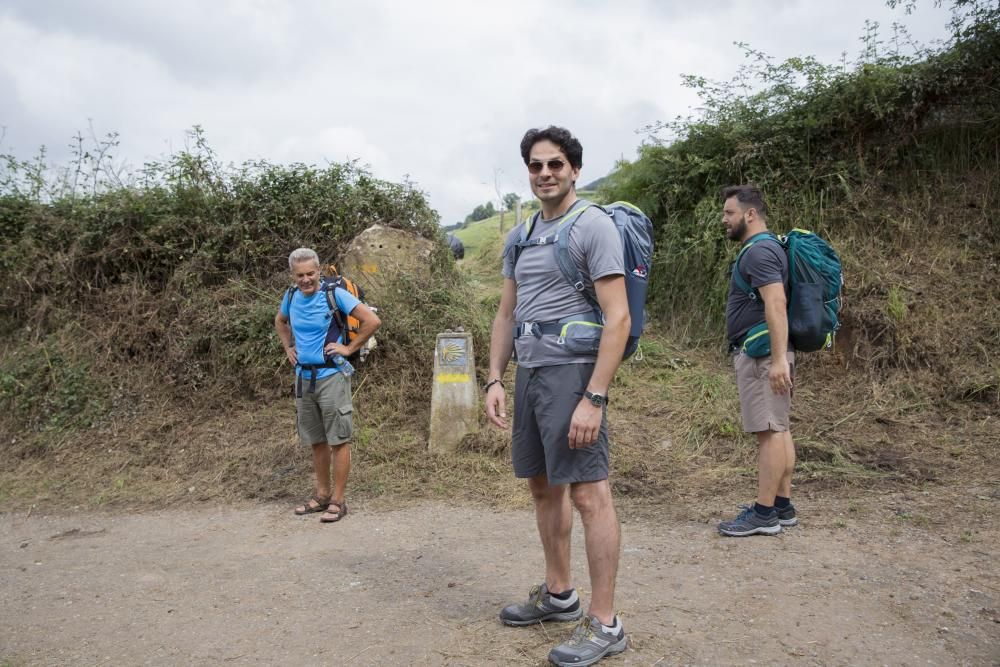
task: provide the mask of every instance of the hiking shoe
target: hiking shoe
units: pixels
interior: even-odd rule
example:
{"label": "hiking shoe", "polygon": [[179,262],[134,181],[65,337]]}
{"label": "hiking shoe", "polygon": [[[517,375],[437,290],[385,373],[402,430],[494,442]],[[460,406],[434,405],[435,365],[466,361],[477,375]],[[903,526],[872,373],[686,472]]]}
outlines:
{"label": "hiking shoe", "polygon": [[744,509],[734,520],[720,522],[718,529],[722,535],[739,537],[760,534],[774,535],[782,531],[777,511],[773,509],[769,515],[761,516],[750,506],[740,506]]}
{"label": "hiking shoe", "polygon": [[582,611],[577,593],[574,589],[568,600],[564,601],[554,597],[549,593],[546,584],[533,586],[526,602],[505,607],[500,614],[500,618],[503,623],[510,626],[524,626],[549,621],[561,622],[578,620],[581,616]]}
{"label": "hiking shoe", "polygon": [[777,508],[779,523],[782,527],[789,527],[796,526],[798,522],[796,511],[793,505],[789,504],[787,507],[779,509]]}
{"label": "hiking shoe", "polygon": [[607,655],[616,655],[626,650],[627,638],[616,615],[615,624],[620,628],[616,635],[605,631],[601,623],[596,617],[586,616],[577,623],[569,640],[553,648],[550,652],[548,658],[550,662],[561,667],[592,665]]}

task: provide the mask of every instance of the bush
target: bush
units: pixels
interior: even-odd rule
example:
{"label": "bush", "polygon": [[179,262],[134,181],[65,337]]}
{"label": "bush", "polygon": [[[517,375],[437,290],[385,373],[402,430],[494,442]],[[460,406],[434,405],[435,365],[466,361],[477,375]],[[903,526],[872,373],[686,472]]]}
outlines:
{"label": "bush", "polygon": [[[638,204],[654,221],[657,248],[651,278],[650,308],[654,314],[682,321],[696,337],[716,333],[722,324],[728,264],[737,249],[722,236],[719,191],[723,186],[753,181],[765,191],[778,232],[797,225],[832,234],[845,233],[852,220],[864,220],[867,200],[924,187],[941,170],[995,172],[1000,123],[996,123],[996,109],[1000,107],[1000,10],[993,4],[959,0],[953,4],[955,16],[950,41],[936,50],[922,49],[908,57],[879,39],[876,25],[869,24],[864,56],[851,70],[842,65],[824,65],[811,58],[793,58],[777,64],[759,52],[741,44],[749,61],[730,82],[715,82],[692,76],[685,80],[702,98],[700,115],[654,125],[651,132],[666,132],[670,141],[655,140],[641,147],[637,160],[621,163],[602,188],[606,200],[625,199]],[[868,232],[888,238],[894,230],[870,225]],[[908,36],[897,32],[895,45]]]}

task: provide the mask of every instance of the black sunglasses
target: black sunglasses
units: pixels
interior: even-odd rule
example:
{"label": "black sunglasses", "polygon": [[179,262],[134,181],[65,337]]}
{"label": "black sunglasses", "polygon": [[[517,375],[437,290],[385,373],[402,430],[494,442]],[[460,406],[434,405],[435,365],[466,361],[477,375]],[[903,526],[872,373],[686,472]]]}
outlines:
{"label": "black sunglasses", "polygon": [[546,162],[536,161],[529,162],[527,166],[530,174],[540,174],[544,166],[547,166],[550,172],[557,173],[562,170],[566,163],[566,162],[560,159],[553,159]]}

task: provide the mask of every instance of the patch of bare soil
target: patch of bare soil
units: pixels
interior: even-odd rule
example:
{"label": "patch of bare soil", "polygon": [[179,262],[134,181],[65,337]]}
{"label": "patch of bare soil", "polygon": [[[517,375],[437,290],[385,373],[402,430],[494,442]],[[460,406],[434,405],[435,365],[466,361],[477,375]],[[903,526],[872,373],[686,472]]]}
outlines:
{"label": "patch of bare soil", "polygon": [[[531,512],[425,503],[389,512],[360,504],[339,524],[321,525],[314,517],[294,517],[284,504],[132,513],[3,514],[0,519],[0,665],[543,665],[550,647],[568,635],[569,624],[514,629],[499,624],[498,609],[523,596],[542,576],[541,552]],[[734,511],[727,499],[676,512],[657,507],[622,505],[623,547],[616,601],[631,639],[628,651],[601,663],[611,665],[991,665],[1000,664],[1000,584],[997,486],[950,492],[943,489],[847,499],[825,494],[798,498],[802,524],[776,537],[720,538],[714,522]],[[574,532],[574,577],[585,600],[589,596],[580,522]]]}

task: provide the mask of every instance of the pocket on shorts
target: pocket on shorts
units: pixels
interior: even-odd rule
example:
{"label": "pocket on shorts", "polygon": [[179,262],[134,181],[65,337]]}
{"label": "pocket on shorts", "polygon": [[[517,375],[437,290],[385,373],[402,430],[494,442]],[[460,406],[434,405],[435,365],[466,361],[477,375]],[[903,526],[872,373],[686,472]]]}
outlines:
{"label": "pocket on shorts", "polygon": [[345,439],[351,438],[353,427],[353,405],[338,407],[338,415],[336,429],[338,438]]}
{"label": "pocket on shorts", "polygon": [[593,322],[578,320],[574,320],[563,323],[557,343],[565,346],[566,351],[572,354],[597,355],[603,329],[603,325]]}

